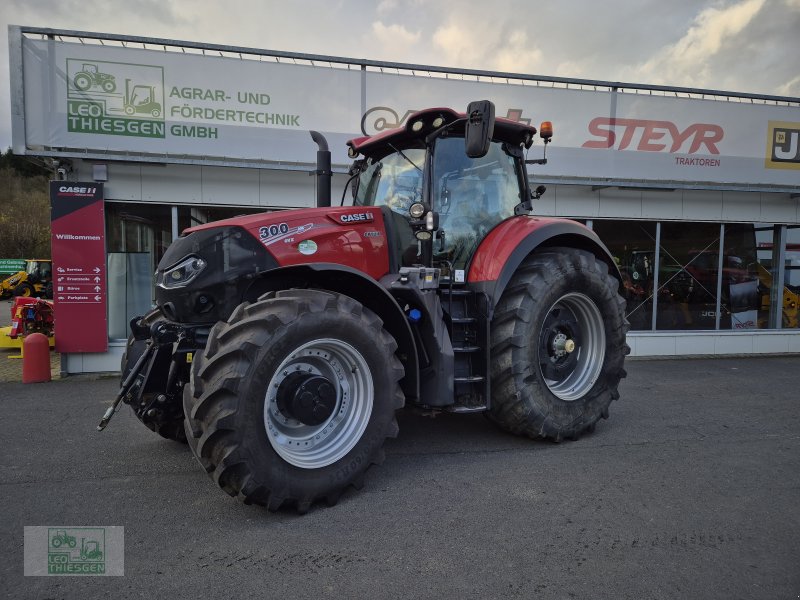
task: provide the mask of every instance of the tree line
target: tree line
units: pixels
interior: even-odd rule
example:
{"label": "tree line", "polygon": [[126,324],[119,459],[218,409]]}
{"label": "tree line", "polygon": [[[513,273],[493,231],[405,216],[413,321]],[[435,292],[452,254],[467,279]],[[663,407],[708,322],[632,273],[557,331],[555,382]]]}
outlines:
{"label": "tree line", "polygon": [[0,153],[0,258],[50,258],[50,216],[49,181],[52,176],[51,171],[32,162],[27,158],[16,155],[9,149],[4,153]]}

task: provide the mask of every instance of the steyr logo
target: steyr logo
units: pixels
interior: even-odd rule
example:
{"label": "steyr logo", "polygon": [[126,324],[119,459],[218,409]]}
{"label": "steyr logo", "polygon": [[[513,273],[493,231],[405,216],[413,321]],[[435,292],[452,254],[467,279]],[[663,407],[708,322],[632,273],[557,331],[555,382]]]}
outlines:
{"label": "steyr logo", "polygon": [[718,124],[694,123],[682,130],[674,123],[669,121],[602,117],[596,117],[588,124],[589,133],[595,138],[585,142],[582,147],[586,148],[626,150],[630,147],[637,151],[654,152],[683,153],[694,154],[704,149],[709,154],[717,155],[721,153],[716,145],[724,138],[724,130]]}
{"label": "steyr logo", "polygon": [[768,125],[765,167],[769,169],[800,169],[800,123],[769,121]]}

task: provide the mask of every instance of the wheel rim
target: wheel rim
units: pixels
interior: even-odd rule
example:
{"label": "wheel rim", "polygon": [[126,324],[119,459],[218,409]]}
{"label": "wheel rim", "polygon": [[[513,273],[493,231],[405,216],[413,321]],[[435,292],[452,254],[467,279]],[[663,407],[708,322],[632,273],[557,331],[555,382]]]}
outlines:
{"label": "wheel rim", "polygon": [[563,296],[552,305],[545,317],[539,337],[539,368],[549,391],[562,400],[573,401],[580,399],[593,387],[599,376],[604,362],[606,340],[603,318],[597,306],[588,296],[578,293],[571,293]]}
{"label": "wheel rim", "polygon": [[[363,355],[350,345],[340,340],[326,338],[312,341],[297,348],[282,362],[269,382],[264,404],[264,420],[266,432],[273,449],[287,462],[300,468],[311,469],[321,468],[337,461],[347,454],[358,442],[367,426],[372,412],[374,392],[371,372]],[[305,416],[303,423],[287,406],[287,397],[296,401],[303,383],[319,384],[326,380],[335,394],[331,399],[331,405],[322,407],[324,420],[317,424]]]}

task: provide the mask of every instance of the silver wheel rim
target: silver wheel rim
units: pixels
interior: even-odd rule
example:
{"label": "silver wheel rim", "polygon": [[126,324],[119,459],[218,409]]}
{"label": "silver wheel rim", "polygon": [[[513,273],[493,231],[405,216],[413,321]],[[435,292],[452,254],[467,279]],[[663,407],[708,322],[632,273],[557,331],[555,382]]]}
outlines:
{"label": "silver wheel rim", "polygon": [[[371,372],[363,355],[350,345],[340,340],[326,338],[312,341],[297,348],[282,362],[269,382],[264,404],[264,422],[268,438],[272,447],[283,460],[297,467],[308,469],[318,469],[334,463],[346,455],[361,438],[368,424],[373,408],[374,388]],[[283,381],[291,374],[301,372],[326,378],[336,390],[336,403],[331,415],[320,425],[308,425],[283,414],[278,408],[277,391]]]}
{"label": "silver wheel rim", "polygon": [[543,322],[539,337],[539,368],[549,391],[562,400],[567,401],[575,401],[586,395],[598,380],[605,358],[606,339],[603,318],[597,306],[588,296],[578,293],[571,293],[563,296],[551,306]]}

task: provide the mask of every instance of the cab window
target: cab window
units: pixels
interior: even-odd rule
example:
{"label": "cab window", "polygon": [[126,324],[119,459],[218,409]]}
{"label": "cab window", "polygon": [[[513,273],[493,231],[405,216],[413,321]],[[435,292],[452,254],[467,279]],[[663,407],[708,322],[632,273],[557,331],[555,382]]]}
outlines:
{"label": "cab window", "polygon": [[440,228],[445,231],[445,248],[436,258],[452,262],[455,269],[464,269],[478,244],[495,225],[514,215],[514,208],[520,201],[520,187],[514,159],[504,151],[502,143],[492,142],[488,152],[484,157],[472,159],[465,154],[463,138],[442,138],[437,141],[434,151],[433,164],[433,208],[440,214]]}

